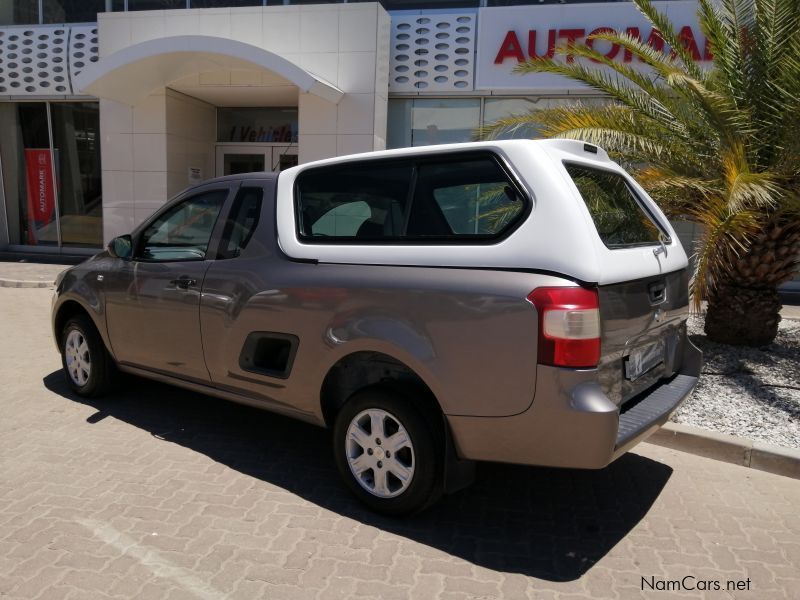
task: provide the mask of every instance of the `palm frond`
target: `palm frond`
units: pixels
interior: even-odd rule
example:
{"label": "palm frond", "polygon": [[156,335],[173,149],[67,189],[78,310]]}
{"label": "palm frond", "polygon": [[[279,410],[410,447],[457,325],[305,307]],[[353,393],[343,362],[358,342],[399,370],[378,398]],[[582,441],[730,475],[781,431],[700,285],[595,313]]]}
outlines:
{"label": "palm frond", "polygon": [[663,40],[670,46],[671,50],[680,60],[683,68],[688,75],[703,82],[705,74],[700,67],[696,64],[692,55],[686,48],[683,41],[675,31],[671,22],[666,15],[658,11],[650,0],[632,0],[636,6],[658,30]]}
{"label": "palm frond", "polygon": [[733,212],[754,209],[775,209],[787,192],[779,185],[778,178],[774,174],[767,172],[754,173],[749,171],[740,169],[741,165],[727,163],[724,172],[727,185],[728,207]]}
{"label": "palm frond", "polygon": [[729,96],[708,88],[700,81],[680,73],[674,73],[666,80],[672,89],[679,89],[686,92],[694,97],[696,110],[709,124],[722,143],[732,145],[740,145],[743,137],[753,134],[750,124],[748,111],[738,108]]}
{"label": "palm frond", "polygon": [[636,170],[636,179],[655,198],[662,198],[662,208],[669,214],[673,216],[680,216],[686,213],[689,205],[720,195],[722,191],[719,180],[700,176],[691,176],[665,165],[655,166],[651,164]]}
{"label": "palm frond", "polygon": [[616,44],[651,68],[657,76],[664,78],[677,71],[681,71],[681,65],[678,61],[662,51],[654,47],[647,42],[626,32],[601,32],[591,35],[592,39],[606,41],[612,44]]}
{"label": "palm frond", "polygon": [[[638,111],[659,122],[664,126],[688,137],[689,133],[684,124],[677,120],[656,97],[640,89],[634,88],[624,83],[624,78],[576,62],[568,63],[546,58],[529,59],[515,67],[514,72],[521,73],[543,73],[558,74],[583,83],[592,88],[602,92],[617,101]],[[581,52],[575,48],[574,52]]]}

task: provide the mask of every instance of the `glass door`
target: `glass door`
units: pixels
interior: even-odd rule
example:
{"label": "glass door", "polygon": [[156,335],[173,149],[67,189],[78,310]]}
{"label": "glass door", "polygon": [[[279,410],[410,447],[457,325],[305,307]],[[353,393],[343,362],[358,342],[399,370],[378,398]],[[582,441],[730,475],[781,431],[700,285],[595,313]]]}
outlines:
{"label": "glass door", "polygon": [[272,157],[271,148],[260,145],[226,145],[217,145],[216,154],[216,176],[241,174],[241,173],[269,171]]}
{"label": "glass door", "polygon": [[277,172],[293,166],[297,165],[297,144],[218,144],[216,150],[216,176],[231,175],[252,172]]}
{"label": "glass door", "polygon": [[272,149],[272,170],[278,172],[298,165],[298,149],[296,143],[289,146],[283,145],[275,145]]}

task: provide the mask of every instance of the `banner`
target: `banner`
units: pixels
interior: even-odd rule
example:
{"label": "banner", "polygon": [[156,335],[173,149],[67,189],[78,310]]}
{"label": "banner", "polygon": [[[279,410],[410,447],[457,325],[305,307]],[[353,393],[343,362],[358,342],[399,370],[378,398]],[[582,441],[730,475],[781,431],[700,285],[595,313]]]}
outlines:
{"label": "banner", "polygon": [[37,231],[54,220],[55,204],[55,195],[53,178],[52,155],[50,149],[29,149],[25,148],[25,157],[27,188],[28,232],[28,244],[37,244]]}

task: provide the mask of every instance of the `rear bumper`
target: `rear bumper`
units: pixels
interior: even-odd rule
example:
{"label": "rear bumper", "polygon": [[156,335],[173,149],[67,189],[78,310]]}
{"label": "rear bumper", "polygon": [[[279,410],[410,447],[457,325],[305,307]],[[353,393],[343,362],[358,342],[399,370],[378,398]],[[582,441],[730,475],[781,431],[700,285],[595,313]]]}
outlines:
{"label": "rear bumper", "polygon": [[539,366],[535,401],[527,411],[511,417],[477,417],[447,416],[456,448],[460,456],[466,459],[559,467],[596,469],[604,467],[662,426],[696,386],[702,363],[702,354],[687,338],[682,363],[676,374],[626,403],[622,411],[604,393],[596,381],[597,371],[577,371]]}

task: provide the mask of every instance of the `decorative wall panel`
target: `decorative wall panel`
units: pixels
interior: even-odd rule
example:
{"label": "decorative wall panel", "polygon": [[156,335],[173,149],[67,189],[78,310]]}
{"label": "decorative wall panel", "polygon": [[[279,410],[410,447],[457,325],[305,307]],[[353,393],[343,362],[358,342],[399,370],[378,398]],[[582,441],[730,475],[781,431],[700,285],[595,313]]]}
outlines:
{"label": "decorative wall panel", "polygon": [[392,15],[392,31],[389,88],[389,92],[445,92],[473,90],[475,42],[477,27],[477,13],[458,14],[446,13],[437,14],[425,13],[413,15]]}
{"label": "decorative wall panel", "polygon": [[70,76],[74,78],[90,64],[99,61],[98,40],[98,29],[96,24],[82,25],[72,26],[69,40],[69,58]]}
{"label": "decorative wall panel", "polygon": [[0,96],[65,96],[74,94],[71,79],[90,63],[98,60],[97,28],[96,24],[72,26],[56,25],[0,28]]}

